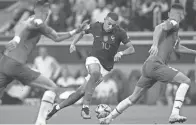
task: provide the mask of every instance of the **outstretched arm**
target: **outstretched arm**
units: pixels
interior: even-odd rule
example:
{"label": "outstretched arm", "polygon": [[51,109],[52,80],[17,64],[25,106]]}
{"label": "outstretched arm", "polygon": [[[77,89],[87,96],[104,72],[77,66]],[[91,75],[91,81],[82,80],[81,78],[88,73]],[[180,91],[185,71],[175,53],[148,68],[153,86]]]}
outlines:
{"label": "outstretched arm", "polygon": [[123,55],[129,55],[135,53],[135,50],[130,40],[130,39],[125,32],[122,34],[122,43],[128,48],[123,51],[118,52],[114,57],[114,61],[119,61]]}
{"label": "outstretched arm", "polygon": [[135,53],[135,50],[131,42],[129,42],[124,45],[127,47],[129,47],[123,51],[118,52],[123,54],[121,55],[129,55]]}
{"label": "outstretched arm", "polygon": [[70,53],[74,52],[75,50],[76,52],[76,46],[75,46],[84,35],[85,34],[91,33],[92,29],[92,25],[86,25],[82,32],[77,36],[75,38],[71,44],[70,47]]}
{"label": "outstretched arm", "polygon": [[182,45],[178,42],[176,46],[174,48],[176,52],[181,53],[187,54],[191,54],[196,56],[196,50],[190,49]]}
{"label": "outstretched arm", "polygon": [[166,32],[170,30],[178,27],[178,23],[176,21],[172,20],[168,20],[161,24],[156,26],[154,31],[153,34],[153,43],[149,51],[150,54],[153,55],[157,55],[158,51],[158,45],[160,41],[160,40],[162,37],[164,32],[166,31]]}
{"label": "outstretched arm", "polygon": [[47,37],[51,39],[56,42],[60,42],[71,37],[77,33],[77,30],[73,30],[69,32],[62,33],[58,33],[53,29],[50,27],[46,25],[45,24],[43,29],[42,27],[42,33]]}
{"label": "outstretched arm", "polygon": [[94,24],[88,24],[90,25],[85,25],[85,26],[82,32],[73,40],[72,45],[76,45],[81,38],[83,38],[84,35],[87,34],[91,33],[92,29],[92,25]]}
{"label": "outstretched arm", "polygon": [[83,30],[77,37],[76,36],[72,43],[72,45],[76,45],[80,39],[82,39],[85,33],[84,32]]}
{"label": "outstretched arm", "polygon": [[82,31],[85,26],[87,25],[87,21],[84,21],[78,28],[73,30],[69,32],[61,33],[63,34],[58,33],[53,29],[45,24],[44,23],[41,27],[41,31],[44,35],[53,40],[56,42],[60,42],[71,37],[76,34]]}

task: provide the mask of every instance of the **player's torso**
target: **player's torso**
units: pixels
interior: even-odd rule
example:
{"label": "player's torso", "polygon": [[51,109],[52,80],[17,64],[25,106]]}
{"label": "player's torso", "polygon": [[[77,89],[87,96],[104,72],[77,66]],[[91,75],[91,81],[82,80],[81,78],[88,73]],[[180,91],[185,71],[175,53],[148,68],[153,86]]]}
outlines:
{"label": "player's torso", "polygon": [[21,63],[26,63],[26,62],[28,58],[28,57],[36,46],[36,45],[40,39],[41,35],[38,29],[33,29],[30,25],[30,27],[26,25],[28,25],[32,23],[30,22],[34,19],[32,18],[31,20],[31,18],[19,24],[19,29],[15,30],[18,31],[18,30],[22,31],[22,34],[20,42],[15,49],[11,50],[12,51],[7,51],[6,49],[5,53],[6,55],[12,58]]}
{"label": "player's torso", "polygon": [[178,31],[171,30],[167,32],[164,32],[160,39],[160,41],[158,47],[158,56],[166,63],[169,61],[171,54],[174,50],[174,47],[176,43],[178,36]]}
{"label": "player's torso", "polygon": [[92,50],[92,56],[94,56],[102,60],[107,61],[113,63],[114,58],[115,54],[116,54],[121,42],[120,35],[120,30],[116,29],[114,31],[110,32],[105,32],[103,28],[103,24],[101,23],[97,23],[93,30],[92,36],[93,34],[94,40]]}

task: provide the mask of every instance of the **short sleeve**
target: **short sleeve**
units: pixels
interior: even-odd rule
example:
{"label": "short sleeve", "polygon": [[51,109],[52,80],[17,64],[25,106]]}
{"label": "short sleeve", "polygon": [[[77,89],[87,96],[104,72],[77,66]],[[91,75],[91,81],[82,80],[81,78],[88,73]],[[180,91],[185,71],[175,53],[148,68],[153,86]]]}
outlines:
{"label": "short sleeve", "polygon": [[123,30],[121,34],[121,41],[123,44],[127,44],[129,42],[129,38],[126,32],[126,31]]}

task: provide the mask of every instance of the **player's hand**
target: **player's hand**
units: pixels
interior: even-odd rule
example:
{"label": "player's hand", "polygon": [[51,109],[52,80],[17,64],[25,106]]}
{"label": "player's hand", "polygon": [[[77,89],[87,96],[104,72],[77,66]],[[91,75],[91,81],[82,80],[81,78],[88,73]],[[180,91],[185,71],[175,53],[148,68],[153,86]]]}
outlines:
{"label": "player's hand", "polygon": [[74,53],[72,52],[76,51],[76,46],[73,44],[71,44],[70,47],[70,53]]}
{"label": "player's hand", "polygon": [[120,61],[121,58],[123,54],[122,52],[118,52],[114,57],[114,60],[115,62]]}
{"label": "player's hand", "polygon": [[12,40],[5,45],[5,46],[8,51],[10,51],[17,47],[18,43],[15,41]]}
{"label": "player's hand", "polygon": [[89,24],[88,25],[89,21],[90,20],[87,20],[83,21],[83,23],[79,25],[77,29],[76,28],[76,33],[78,33],[86,29],[86,28]]}
{"label": "player's hand", "polygon": [[157,55],[158,51],[158,47],[154,45],[152,45],[149,51],[150,55]]}

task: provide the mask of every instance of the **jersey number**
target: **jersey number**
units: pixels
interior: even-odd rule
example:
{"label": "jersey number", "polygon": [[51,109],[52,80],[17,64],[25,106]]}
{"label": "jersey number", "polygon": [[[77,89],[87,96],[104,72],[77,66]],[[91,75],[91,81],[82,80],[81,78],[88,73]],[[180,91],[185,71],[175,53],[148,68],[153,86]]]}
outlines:
{"label": "jersey number", "polygon": [[109,50],[110,48],[110,44],[105,42],[102,42],[102,49],[104,49]]}

